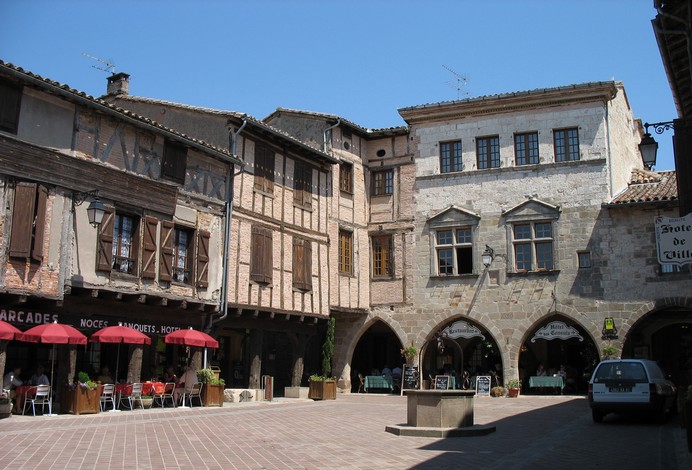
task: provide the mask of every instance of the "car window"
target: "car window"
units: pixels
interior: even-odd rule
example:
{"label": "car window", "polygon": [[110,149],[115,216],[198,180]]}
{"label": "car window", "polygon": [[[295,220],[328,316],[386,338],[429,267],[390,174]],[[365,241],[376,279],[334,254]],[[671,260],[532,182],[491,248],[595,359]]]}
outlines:
{"label": "car window", "polygon": [[647,375],[643,365],[639,363],[634,362],[628,363],[612,363],[600,364],[594,377],[595,382],[611,380],[625,380],[644,383],[648,382]]}

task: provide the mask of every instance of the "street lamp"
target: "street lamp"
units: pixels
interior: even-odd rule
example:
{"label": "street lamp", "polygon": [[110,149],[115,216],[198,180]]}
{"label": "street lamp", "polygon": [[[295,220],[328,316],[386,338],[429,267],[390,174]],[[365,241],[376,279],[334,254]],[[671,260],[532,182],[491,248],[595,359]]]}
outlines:
{"label": "street lamp", "polygon": [[90,224],[95,227],[99,226],[102,222],[106,211],[105,206],[100,200],[99,195],[99,189],[87,192],[77,192],[73,193],[73,202],[75,206],[81,205],[86,199],[90,197],[94,198],[87,208],[88,219]]}
{"label": "street lamp", "polygon": [[660,134],[667,130],[674,129],[674,122],[670,121],[671,122],[645,123],[645,133],[639,146],[640,151],[644,165],[650,170],[652,169],[656,162],[656,157],[658,146],[658,144],[648,131],[649,127],[653,127],[656,134]]}
{"label": "street lamp", "polygon": [[493,260],[494,256],[494,250],[486,244],[486,248],[484,252],[482,254],[482,262],[485,267],[488,268],[491,264]]}

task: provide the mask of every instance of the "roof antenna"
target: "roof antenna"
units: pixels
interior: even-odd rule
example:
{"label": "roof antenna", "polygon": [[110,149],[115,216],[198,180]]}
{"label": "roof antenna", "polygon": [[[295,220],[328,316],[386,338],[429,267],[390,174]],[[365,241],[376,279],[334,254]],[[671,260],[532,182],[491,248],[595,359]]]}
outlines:
{"label": "roof antenna", "polygon": [[109,73],[114,76],[116,66],[114,63],[98,58],[82,52],[81,54],[86,57],[101,63],[105,65],[105,67],[95,66],[97,65],[92,65],[93,68]]}
{"label": "roof antenna", "polygon": [[[460,99],[462,93],[461,91],[463,86],[467,85],[467,80],[466,76],[460,74],[453,70],[449,67],[443,64],[443,68],[450,72],[455,78],[456,82],[447,81],[446,84],[453,88],[457,90],[457,99]],[[468,95],[468,92],[464,92],[463,95]]]}

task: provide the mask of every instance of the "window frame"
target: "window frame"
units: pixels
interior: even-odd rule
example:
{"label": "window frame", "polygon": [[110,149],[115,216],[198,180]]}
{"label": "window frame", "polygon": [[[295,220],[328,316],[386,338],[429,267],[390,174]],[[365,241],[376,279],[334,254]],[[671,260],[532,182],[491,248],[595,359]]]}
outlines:
{"label": "window frame", "polygon": [[394,173],[393,169],[386,169],[388,170],[373,171],[371,174],[371,196],[385,196],[393,194],[394,180]]}
{"label": "window frame", "polygon": [[254,190],[273,195],[274,185],[275,159],[275,153],[266,146],[258,144],[255,147]]}
{"label": "window frame", "polygon": [[[441,227],[435,227],[432,232],[433,251],[435,260],[435,275],[442,277],[450,277],[476,274],[474,226],[465,224],[466,225],[460,225]],[[445,258],[451,261],[445,268],[444,273],[442,267],[442,256],[443,252],[448,254]],[[449,232],[449,238],[442,241],[441,235]],[[462,242],[459,236],[460,232],[465,232]],[[463,263],[461,259],[464,252],[468,252],[463,257]],[[466,270],[461,266],[467,266]]]}
{"label": "window frame", "polygon": [[348,230],[340,229],[339,232],[339,262],[338,264],[339,274],[346,275],[353,275],[353,268],[354,264],[353,253],[353,232]]}
{"label": "window frame", "polygon": [[[569,127],[567,128],[554,129],[553,132],[554,154],[555,162],[580,161],[580,153],[579,132],[578,127]],[[571,138],[573,137],[568,134],[574,131],[576,140],[576,152],[574,149],[574,143],[570,143]],[[557,141],[563,141],[565,145],[560,145]],[[564,147],[564,152],[559,150]],[[558,137],[558,133],[562,135],[562,137]]]}
{"label": "window frame", "polygon": [[394,275],[394,263],[393,254],[394,238],[392,234],[377,234],[371,236],[371,275],[373,279],[391,279]]}
{"label": "window frame", "polygon": [[300,160],[295,160],[294,171],[294,204],[306,208],[312,207],[312,179],[313,167],[306,163]]}
{"label": "window frame", "polygon": [[[195,233],[194,229],[179,225],[174,225],[173,230],[173,236],[172,240],[173,246],[171,266],[172,281],[188,285],[192,285],[194,280],[194,263]],[[186,238],[183,254],[180,250],[182,243],[180,239],[183,234]],[[182,279],[179,277],[182,273]]]}
{"label": "window frame", "polygon": [[340,191],[348,193],[353,195],[353,164],[348,162],[344,162],[342,161],[339,166],[339,185]]}
{"label": "window frame", "polygon": [[166,139],[164,142],[164,147],[161,168],[161,172],[162,178],[168,179],[181,184],[184,184],[186,176],[187,152],[187,147],[179,143]]}
{"label": "window frame", "polygon": [[[551,271],[555,270],[555,264],[556,254],[555,249],[556,239],[554,222],[552,220],[539,219],[535,220],[531,220],[512,222],[510,229],[510,241],[512,248],[512,255],[514,270],[519,273],[538,272]],[[539,267],[539,264],[546,264],[545,259],[540,254],[542,250],[538,248],[548,244],[550,245],[550,251],[549,267]],[[548,237],[538,235],[538,226],[550,228],[550,236]],[[517,229],[520,228],[529,228],[526,232],[527,236],[517,237]],[[531,263],[527,270],[526,263]],[[521,246],[521,250],[517,249]]]}
{"label": "window frame", "polygon": [[313,291],[312,280],[312,242],[306,238],[293,236],[293,250],[292,257],[293,269],[292,284],[293,288],[305,292]]}
{"label": "window frame", "polygon": [[[496,168],[500,168],[501,164],[499,135],[491,135],[489,136],[476,137],[476,147],[477,167],[479,170]],[[482,146],[485,150],[482,150]]]}
{"label": "window frame", "polygon": [[[540,151],[539,136],[537,131],[530,131],[528,132],[514,133],[514,136],[515,166],[521,166],[539,164],[540,162]],[[518,139],[523,139],[523,142],[519,142]],[[535,143],[535,149],[531,145]],[[535,155],[533,154],[533,150],[535,150]],[[535,141],[531,140],[535,137]]]}
{"label": "window frame", "polygon": [[455,140],[453,141],[448,141],[440,142],[439,146],[440,150],[440,173],[444,174],[464,171],[463,170],[463,159],[462,140]]}

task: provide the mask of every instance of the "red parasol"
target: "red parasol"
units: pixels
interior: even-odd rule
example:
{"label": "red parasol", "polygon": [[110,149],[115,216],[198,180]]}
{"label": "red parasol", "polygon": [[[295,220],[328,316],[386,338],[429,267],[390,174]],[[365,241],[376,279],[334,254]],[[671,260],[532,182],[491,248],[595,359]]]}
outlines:
{"label": "red parasol", "polygon": [[209,335],[200,331],[190,328],[188,329],[183,329],[177,330],[165,336],[165,343],[170,344],[175,344],[187,346],[216,348],[220,347],[218,341],[213,338]]}
{"label": "red parasol", "polygon": [[89,342],[114,343],[137,344],[151,344],[151,339],[143,333],[135,329],[120,324],[117,326],[111,326],[103,328],[90,335]]}
{"label": "red parasol", "polygon": [[17,339],[28,342],[36,342],[52,344],[69,344],[86,345],[88,338],[75,328],[71,326],[55,322],[36,326],[20,334]]}
{"label": "red parasol", "polygon": [[90,336],[89,341],[91,342],[110,343],[118,343],[118,349],[116,357],[116,365],[114,382],[117,383],[118,370],[119,366],[120,344],[151,344],[151,340],[148,336],[141,332],[132,328],[123,325],[120,322],[119,325],[106,327],[99,330]]}
{"label": "red parasol", "polygon": [[22,333],[21,331],[12,325],[4,321],[0,320],[0,340],[9,340],[18,339]]}

